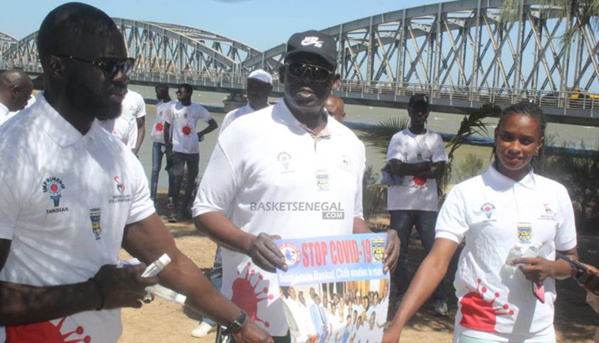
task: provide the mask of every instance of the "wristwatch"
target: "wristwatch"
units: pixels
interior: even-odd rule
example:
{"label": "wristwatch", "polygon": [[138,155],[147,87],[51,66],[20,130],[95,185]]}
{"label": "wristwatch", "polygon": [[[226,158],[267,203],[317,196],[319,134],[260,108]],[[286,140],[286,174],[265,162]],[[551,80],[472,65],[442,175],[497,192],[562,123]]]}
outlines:
{"label": "wristwatch", "polygon": [[247,318],[246,314],[242,309],[236,319],[232,322],[226,325],[227,329],[224,332],[224,334],[233,334],[239,332]]}

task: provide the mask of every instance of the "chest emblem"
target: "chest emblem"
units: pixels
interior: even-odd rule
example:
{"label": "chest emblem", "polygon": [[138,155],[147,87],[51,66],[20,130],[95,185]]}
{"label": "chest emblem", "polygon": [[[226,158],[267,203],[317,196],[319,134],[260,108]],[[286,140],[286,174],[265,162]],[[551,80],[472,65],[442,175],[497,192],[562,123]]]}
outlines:
{"label": "chest emblem", "polygon": [[49,177],[43,182],[42,189],[44,193],[48,193],[50,197],[54,203],[54,207],[59,207],[62,189],[66,189],[64,183],[60,178],[56,177]]}
{"label": "chest emblem", "polygon": [[517,237],[519,242],[522,243],[530,243],[532,239],[532,228],[530,223],[519,222],[517,225]]}
{"label": "chest emblem", "polygon": [[101,233],[102,233],[100,217],[101,217],[101,209],[99,208],[92,208],[94,209],[90,209],[90,218],[92,225],[92,231],[95,236],[96,241],[101,239]]}
{"label": "chest emblem", "polygon": [[486,215],[487,219],[490,219],[494,212],[495,208],[495,206],[491,203],[484,203],[481,207],[481,212],[482,212]]}
{"label": "chest emblem", "polygon": [[279,164],[281,173],[286,173],[293,172],[292,168],[291,167],[291,163],[292,159],[290,154],[286,152],[280,152],[277,157],[277,161]]}
{"label": "chest emblem", "polygon": [[125,189],[125,185],[119,181],[119,177],[115,175],[114,180],[116,183],[116,187],[118,192],[122,194],[124,194]]}
{"label": "chest emblem", "polygon": [[316,172],[316,182],[318,191],[329,191],[330,189],[330,185],[329,174],[327,170],[319,170],[317,171]]}

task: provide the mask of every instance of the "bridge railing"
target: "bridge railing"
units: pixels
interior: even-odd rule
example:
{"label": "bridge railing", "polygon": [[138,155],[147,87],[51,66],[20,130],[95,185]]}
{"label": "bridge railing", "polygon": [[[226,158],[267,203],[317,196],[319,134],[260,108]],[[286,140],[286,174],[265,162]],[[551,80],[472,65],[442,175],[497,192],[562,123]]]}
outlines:
{"label": "bridge railing", "polygon": [[[406,101],[406,97],[416,94],[429,94],[432,105],[442,100],[450,105],[458,104],[462,105],[468,101],[472,107],[480,103],[491,103],[501,105],[507,105],[524,100],[530,100],[544,107],[563,108],[565,113],[567,109],[589,110],[591,118],[599,111],[599,95],[590,94],[578,91],[567,91],[545,92],[527,89],[518,90],[510,88],[472,87],[452,85],[425,84],[415,83],[365,82],[352,80],[341,80],[337,90],[343,97],[377,99],[388,101]],[[247,74],[226,72],[219,70],[204,70],[200,72],[191,72],[168,73],[147,69],[136,69],[131,77],[131,81],[149,84],[163,83],[174,84],[188,83],[192,85],[217,88],[233,91],[241,91],[246,88]],[[40,63],[32,63],[27,65],[18,65],[25,71],[32,74],[42,74],[42,69]],[[284,86],[279,81],[277,75],[273,75],[273,91],[277,93],[284,93]],[[0,69],[9,69],[17,66],[1,61]]]}

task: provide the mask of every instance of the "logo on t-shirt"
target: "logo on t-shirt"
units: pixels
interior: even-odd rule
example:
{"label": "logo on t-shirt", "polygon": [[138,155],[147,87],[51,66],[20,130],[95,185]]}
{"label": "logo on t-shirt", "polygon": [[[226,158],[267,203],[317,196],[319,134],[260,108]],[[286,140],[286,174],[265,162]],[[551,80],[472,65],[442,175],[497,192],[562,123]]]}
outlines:
{"label": "logo on t-shirt", "polygon": [[289,153],[285,152],[280,152],[277,157],[278,162],[281,167],[281,173],[286,173],[293,172],[292,168],[290,167],[291,161],[291,156]]}
{"label": "logo on t-shirt", "polygon": [[521,243],[530,243],[532,239],[532,228],[530,223],[526,222],[519,222],[517,225],[517,233],[518,241]]}
{"label": "logo on t-shirt", "polygon": [[101,209],[99,208],[92,208],[94,209],[90,209],[90,218],[92,225],[92,231],[95,236],[96,241],[97,240],[101,239],[101,232],[102,232],[100,219],[101,215]]}
{"label": "logo on t-shirt", "polygon": [[164,128],[164,127],[163,123],[157,123],[156,126],[156,132],[162,132]]}
{"label": "logo on t-shirt", "polygon": [[192,131],[190,126],[186,125],[187,126],[184,126],[181,130],[183,134],[183,135],[188,136],[191,134],[191,130]]}
{"label": "logo on t-shirt", "polygon": [[539,220],[547,220],[551,221],[555,220],[556,213],[554,211],[549,204],[545,203],[544,205],[543,203],[544,211],[545,213],[540,215],[539,218]]}
{"label": "logo on t-shirt", "polygon": [[43,183],[42,188],[43,192],[49,194],[54,203],[54,207],[59,207],[61,195],[62,190],[65,189],[65,185],[61,179],[57,177],[48,177]]}
{"label": "logo on t-shirt", "polygon": [[495,208],[495,206],[491,203],[484,203],[481,207],[481,211],[486,215],[487,219],[490,219],[494,212]]}
{"label": "logo on t-shirt", "polygon": [[281,252],[284,256],[285,258],[285,262],[290,268],[295,266],[295,265],[299,264],[301,255],[298,247],[291,243],[284,243],[284,244],[279,247],[279,248]]}
{"label": "logo on t-shirt", "polygon": [[319,170],[317,171],[316,172],[316,179],[317,187],[318,191],[329,191],[330,189],[329,175],[327,170]]}
{"label": "logo on t-shirt", "polygon": [[119,176],[116,176],[112,179],[114,180],[116,184],[116,188],[119,194],[115,195],[113,195],[109,202],[111,204],[125,202],[130,202],[131,200],[131,194],[125,194],[125,185],[122,181],[121,183]]}

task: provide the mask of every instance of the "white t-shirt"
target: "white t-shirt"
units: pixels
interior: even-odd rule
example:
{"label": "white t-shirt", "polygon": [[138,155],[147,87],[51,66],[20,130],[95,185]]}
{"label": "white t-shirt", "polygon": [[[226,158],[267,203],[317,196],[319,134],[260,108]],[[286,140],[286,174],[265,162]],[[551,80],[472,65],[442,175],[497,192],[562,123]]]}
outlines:
{"label": "white t-shirt", "polygon": [[137,139],[137,119],[146,116],[145,103],[143,97],[138,93],[131,90],[128,90],[122,102],[122,106],[121,115],[115,119],[100,121],[100,125],[109,132],[110,132],[120,140],[128,147],[134,150]]}
{"label": "white t-shirt", "polygon": [[[387,156],[387,160],[396,159],[404,163],[414,164],[429,161],[434,162],[447,161],[448,159],[442,139],[439,134],[427,130],[424,134],[416,135],[407,128],[395,134],[390,141]],[[405,210],[438,211],[438,204],[437,183],[435,179],[425,179],[412,176],[404,176],[401,185],[389,186],[388,191],[387,206],[389,210]]]}
{"label": "white t-shirt", "polygon": [[[215,211],[230,215],[232,222],[244,231],[257,235],[262,232],[287,238],[313,237],[352,234],[354,217],[362,217],[362,181],[365,164],[365,148],[353,132],[338,122],[330,119],[325,129],[316,139],[304,129],[299,121],[291,113],[283,100],[275,105],[236,119],[221,135],[202,179],[193,209],[193,216]],[[223,293],[243,308],[250,303],[255,304],[250,308],[244,308],[250,317],[256,317],[259,325],[269,322],[267,329],[271,335],[281,336],[287,333],[287,325],[279,300],[278,282],[275,274],[264,271],[254,265],[248,256],[223,248]],[[238,284],[249,282],[257,283],[257,287],[232,287],[234,282]],[[234,290],[254,290],[259,290],[255,293],[241,293]],[[246,299],[256,299],[255,303]]]}
{"label": "white t-shirt", "polygon": [[234,121],[236,119],[242,116],[256,111],[251,107],[249,101],[245,106],[238,108],[227,113],[222,122],[220,128],[220,133],[222,133],[226,127],[228,127],[230,123]]}
{"label": "white t-shirt", "polygon": [[436,225],[436,238],[445,238],[459,243],[465,238],[466,244],[460,255],[454,283],[460,308],[455,321],[455,337],[462,333],[472,337],[499,341],[538,342],[548,342],[555,339],[553,324],[555,292],[555,280],[549,277],[544,283],[546,300],[544,305],[533,296],[531,282],[527,280],[519,269],[505,265],[510,249],[518,242],[526,248],[538,242],[542,244],[538,255],[549,260],[555,260],[555,250],[564,251],[576,247],[577,241],[572,205],[567,190],[561,184],[541,176],[530,173],[518,182],[506,177],[491,166],[485,173],[459,184],[452,189],[442,207]]}
{"label": "white t-shirt", "polygon": [[165,121],[166,113],[168,109],[173,103],[172,99],[170,102],[164,103],[163,101],[159,101],[156,105],[156,117],[153,126],[151,135],[152,141],[164,144],[165,143],[164,136],[164,125]]}
{"label": "white t-shirt", "polygon": [[[89,280],[104,264],[116,264],[125,225],[143,220],[155,212],[142,166],[128,148],[94,122],[86,134],[82,135],[51,107],[41,93],[36,103],[19,114],[20,120],[10,122],[0,128],[0,154],[3,158],[0,199],[0,238],[12,241],[10,251],[4,267],[0,273],[0,280],[35,286],[50,286],[79,283]],[[49,342],[48,338],[71,333],[69,340],[90,338],[93,343],[116,342],[121,333],[120,309],[82,312],[68,317],[32,325],[5,328],[9,339],[18,333],[41,337],[33,342]],[[0,327],[0,343],[6,339],[4,327]]]}
{"label": "white t-shirt", "polygon": [[181,102],[173,102],[166,112],[165,120],[171,125],[172,131],[172,137],[173,151],[188,154],[199,154],[199,147],[198,136],[196,130],[197,121],[201,120],[206,123],[213,119],[209,112],[201,105],[194,103],[188,106],[184,106]]}

